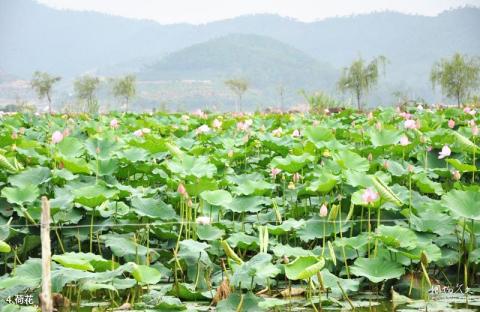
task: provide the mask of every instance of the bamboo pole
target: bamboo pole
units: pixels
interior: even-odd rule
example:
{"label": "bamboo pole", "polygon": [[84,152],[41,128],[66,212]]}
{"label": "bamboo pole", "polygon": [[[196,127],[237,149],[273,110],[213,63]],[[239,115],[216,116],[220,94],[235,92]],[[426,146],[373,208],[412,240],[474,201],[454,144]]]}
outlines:
{"label": "bamboo pole", "polygon": [[43,196],[41,201],[42,205],[41,222],[41,235],[42,257],[42,289],[41,298],[42,312],[52,312],[53,308],[51,292],[51,252],[50,229],[50,205],[47,197]]}

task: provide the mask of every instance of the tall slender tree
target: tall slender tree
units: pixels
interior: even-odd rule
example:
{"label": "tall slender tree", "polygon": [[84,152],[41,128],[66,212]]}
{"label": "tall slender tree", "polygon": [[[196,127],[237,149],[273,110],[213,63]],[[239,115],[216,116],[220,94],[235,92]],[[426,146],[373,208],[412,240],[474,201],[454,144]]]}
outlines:
{"label": "tall slender tree", "polygon": [[224,83],[230,88],[232,92],[236,94],[237,98],[236,105],[236,110],[237,112],[242,109],[242,98],[244,93],[248,90],[249,84],[247,80],[241,79],[232,79],[224,81],[226,82]]}
{"label": "tall slender tree", "polygon": [[479,58],[475,58],[456,53],[449,59],[441,59],[439,62],[435,63],[432,69],[430,79],[434,89],[437,84],[441,87],[443,94],[450,98],[454,98],[456,101],[458,106],[460,107],[462,101],[468,98],[471,92],[480,87],[480,63]]}
{"label": "tall slender tree", "polygon": [[78,78],[74,81],[74,88],[77,98],[86,101],[87,105],[87,111],[91,113],[98,112],[98,103],[96,97],[96,91],[100,84],[100,78],[86,75]]}
{"label": "tall slender tree", "polygon": [[136,75],[127,75],[125,76],[114,80],[113,85],[113,95],[118,98],[124,99],[125,111],[128,111],[129,102],[136,94]]}
{"label": "tall slender tree", "polygon": [[378,82],[380,67],[384,70],[387,60],[383,55],[375,58],[369,63],[362,59],[361,57],[357,59],[348,67],[344,68],[341,76],[338,82],[338,87],[341,92],[351,92],[355,97],[357,102],[357,106],[360,111],[362,108],[362,99]]}
{"label": "tall slender tree", "polygon": [[31,85],[40,100],[47,98],[48,104],[48,108],[50,115],[52,112],[52,97],[51,97],[53,85],[62,79],[61,77],[53,76],[45,72],[35,71],[31,81]]}

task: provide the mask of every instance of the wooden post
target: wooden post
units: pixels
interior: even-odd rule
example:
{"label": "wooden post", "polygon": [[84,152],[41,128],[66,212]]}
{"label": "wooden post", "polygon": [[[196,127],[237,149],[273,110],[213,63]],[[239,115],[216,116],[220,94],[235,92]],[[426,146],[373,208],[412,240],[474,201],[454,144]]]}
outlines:
{"label": "wooden post", "polygon": [[42,205],[41,222],[41,235],[42,257],[42,287],[41,300],[42,312],[52,312],[53,308],[51,292],[51,252],[50,229],[50,205],[47,197],[43,196],[41,201]]}

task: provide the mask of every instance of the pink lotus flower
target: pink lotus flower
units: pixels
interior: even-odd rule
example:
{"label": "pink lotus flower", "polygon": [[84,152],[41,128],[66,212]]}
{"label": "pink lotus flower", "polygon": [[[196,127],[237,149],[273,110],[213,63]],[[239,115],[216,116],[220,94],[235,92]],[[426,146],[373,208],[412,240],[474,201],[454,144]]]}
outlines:
{"label": "pink lotus flower", "polygon": [[57,144],[63,140],[64,136],[61,131],[55,131],[52,135],[51,140],[53,144]]}
{"label": "pink lotus flower", "polygon": [[207,114],[202,111],[201,109],[198,109],[191,114],[200,118],[205,119],[207,118]]}
{"label": "pink lotus flower", "polygon": [[458,170],[454,170],[453,169],[452,174],[453,179],[457,181],[460,180],[461,176],[460,172]]}
{"label": "pink lotus flower", "polygon": [[414,171],[414,166],[410,164],[407,166],[407,170],[410,174],[411,173]]}
{"label": "pink lotus flower", "polygon": [[281,169],[276,168],[272,168],[271,171],[271,175],[273,179],[275,179],[277,175],[281,172]]}
{"label": "pink lotus flower", "polygon": [[407,120],[411,118],[411,114],[407,112],[400,112],[399,115],[400,116],[405,119],[407,119]]}
{"label": "pink lotus flower", "polygon": [[297,172],[298,173],[294,173],[292,177],[292,181],[295,183],[298,183],[301,179],[301,175]]}
{"label": "pink lotus flower", "polygon": [[324,204],[322,204],[322,205],[319,212],[320,217],[326,217],[328,214],[328,210],[326,205]]}
{"label": "pink lotus flower", "polygon": [[220,120],[216,119],[214,119],[213,124],[212,123],[213,128],[218,129],[220,129],[222,126],[222,122]]}
{"label": "pink lotus flower", "polygon": [[470,120],[468,124],[472,127],[476,125],[475,120],[471,119],[473,120]]}
{"label": "pink lotus flower", "polygon": [[135,131],[134,131],[133,135],[137,137],[142,137],[144,134],[142,130],[143,129],[139,129]]}
{"label": "pink lotus flower", "polygon": [[432,150],[432,146],[427,146],[426,150],[428,151],[426,152],[431,152]]}
{"label": "pink lotus flower", "polygon": [[200,216],[196,218],[196,223],[200,225],[207,225],[211,224],[211,219],[209,217],[205,216]]}
{"label": "pink lotus flower", "polygon": [[438,159],[442,159],[451,155],[451,151],[449,147],[447,146],[449,145],[444,145],[440,153],[439,154]]}
{"label": "pink lotus flower", "polygon": [[209,126],[204,124],[204,125],[201,126],[196,129],[195,131],[197,135],[210,132],[210,128],[208,127]]}
{"label": "pink lotus flower", "polygon": [[299,130],[297,129],[295,129],[292,134],[292,137],[296,138],[294,137],[300,137],[301,135]]}
{"label": "pink lotus flower", "polygon": [[455,121],[451,119],[448,121],[448,127],[452,129],[455,127]]}
{"label": "pink lotus flower", "polygon": [[188,194],[183,184],[179,184],[177,190],[178,193],[182,196],[187,197],[188,195]]}
{"label": "pink lotus flower", "polygon": [[110,122],[110,127],[112,127],[114,129],[118,128],[119,124],[117,120],[118,119],[112,119]]}
{"label": "pink lotus flower", "polygon": [[374,203],[378,198],[379,196],[377,192],[372,190],[371,188],[367,188],[362,195],[362,198],[365,203],[368,204]]}
{"label": "pink lotus flower", "polygon": [[477,125],[473,125],[471,128],[472,134],[474,136],[478,136],[479,132],[478,126]]}
{"label": "pink lotus flower", "polygon": [[409,145],[410,143],[410,142],[407,136],[402,136],[400,139],[400,145],[405,146]]}
{"label": "pink lotus flower", "polygon": [[476,110],[469,110],[471,111],[467,113],[470,114],[472,116],[474,116],[476,114]]}
{"label": "pink lotus flower", "polygon": [[404,122],[404,127],[407,129],[415,129],[417,126],[416,122],[414,121],[416,120],[409,119]]}
{"label": "pink lotus flower", "polygon": [[281,136],[283,131],[281,127],[278,128],[272,131],[272,135],[276,137],[280,137]]}
{"label": "pink lotus flower", "polygon": [[470,114],[471,108],[467,106],[468,107],[465,107],[463,111],[468,114],[469,112]]}

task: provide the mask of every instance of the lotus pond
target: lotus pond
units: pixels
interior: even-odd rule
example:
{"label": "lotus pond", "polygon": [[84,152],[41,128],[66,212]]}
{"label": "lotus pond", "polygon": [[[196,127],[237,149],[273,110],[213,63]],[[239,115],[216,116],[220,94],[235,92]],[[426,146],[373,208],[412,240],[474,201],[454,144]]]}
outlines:
{"label": "lotus pond", "polygon": [[477,168],[479,115],[474,108],[382,108],[366,114],[348,110],[333,114],[318,115],[302,114],[162,114],[52,115],[16,114],[0,116],[0,311],[37,311],[41,279],[40,217],[42,196],[48,199],[51,211],[52,285],[54,303],[59,310],[100,311],[106,310],[195,311],[393,311],[475,311],[480,305],[479,289],[480,235],[480,186]]}

